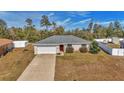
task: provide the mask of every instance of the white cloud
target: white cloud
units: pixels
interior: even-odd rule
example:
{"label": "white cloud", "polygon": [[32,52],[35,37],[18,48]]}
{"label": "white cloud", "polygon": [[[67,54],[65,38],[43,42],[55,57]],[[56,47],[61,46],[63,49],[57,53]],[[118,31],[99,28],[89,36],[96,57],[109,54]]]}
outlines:
{"label": "white cloud", "polygon": [[75,23],[72,24],[74,25],[83,24],[87,22],[91,21],[91,18],[87,18],[89,19],[82,20]]}
{"label": "white cloud", "polygon": [[59,26],[60,25],[64,26],[71,22],[71,18],[68,18],[62,21],[58,21],[56,22]]}
{"label": "white cloud", "polygon": [[91,12],[81,11],[73,11],[75,12],[70,12],[68,13],[72,15],[70,16],[75,16],[76,18],[77,14],[79,16],[88,17],[90,13]]}
{"label": "white cloud", "polygon": [[111,22],[115,22],[113,21],[105,21],[103,22],[99,22],[99,24],[103,25],[107,25],[111,23]]}
{"label": "white cloud", "polygon": [[71,19],[72,18],[68,18],[64,20],[63,23],[66,23],[70,21]]}
{"label": "white cloud", "polygon": [[91,19],[90,17],[89,19],[87,19],[79,21],[80,23],[84,23],[92,20]]}
{"label": "white cloud", "polygon": [[48,13],[48,17],[54,16],[55,14],[54,13],[50,13],[49,15]]}

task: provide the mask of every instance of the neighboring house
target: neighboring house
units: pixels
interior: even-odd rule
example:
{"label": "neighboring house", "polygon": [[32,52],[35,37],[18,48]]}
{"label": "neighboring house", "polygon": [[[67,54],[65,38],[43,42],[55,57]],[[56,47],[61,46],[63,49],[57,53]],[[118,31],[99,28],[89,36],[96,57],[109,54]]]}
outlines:
{"label": "neighboring house", "polygon": [[[104,43],[104,40],[109,40],[107,39],[95,39],[98,43],[99,47],[107,53],[113,56],[124,56],[124,39],[122,38],[115,38],[117,37],[111,39],[113,40],[111,40],[112,42],[110,43],[119,44],[120,46],[120,48],[113,48],[109,47],[107,43]],[[119,43],[120,41],[120,44]]]}
{"label": "neighboring house", "polygon": [[14,45],[13,46],[13,41],[8,39],[0,39],[0,56],[5,55],[5,54],[13,49]]}
{"label": "neighboring house", "polygon": [[81,46],[85,46],[88,50],[89,49],[90,41],[85,40],[75,36],[71,35],[55,35],[50,37],[49,37],[38,42],[34,44],[34,53],[37,54],[51,54],[64,53],[66,51],[66,47],[71,46],[74,48],[74,51],[79,51],[79,49]]}
{"label": "neighboring house", "polygon": [[124,48],[124,40],[123,40],[121,41],[120,42],[120,48]]}
{"label": "neighboring house", "polygon": [[120,42],[118,41],[120,41],[118,37],[112,37],[112,43],[116,44],[120,44]]}
{"label": "neighboring house", "polygon": [[113,37],[111,38],[107,38],[95,39],[94,40],[98,42],[107,43],[120,44],[120,41],[124,40],[124,38]]}
{"label": "neighboring house", "polygon": [[20,41],[13,41],[14,47],[15,48],[23,48],[27,46],[28,45],[28,41],[26,40],[22,40]]}
{"label": "neighboring house", "polygon": [[103,38],[101,39],[94,39],[95,41],[105,43],[112,43],[112,39],[110,38]]}

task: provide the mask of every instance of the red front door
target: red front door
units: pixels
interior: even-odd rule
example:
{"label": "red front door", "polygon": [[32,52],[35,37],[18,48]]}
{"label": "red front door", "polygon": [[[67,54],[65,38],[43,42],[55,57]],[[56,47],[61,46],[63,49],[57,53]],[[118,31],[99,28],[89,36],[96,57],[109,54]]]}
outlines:
{"label": "red front door", "polygon": [[62,50],[64,53],[64,45],[60,45],[59,47],[61,52]]}

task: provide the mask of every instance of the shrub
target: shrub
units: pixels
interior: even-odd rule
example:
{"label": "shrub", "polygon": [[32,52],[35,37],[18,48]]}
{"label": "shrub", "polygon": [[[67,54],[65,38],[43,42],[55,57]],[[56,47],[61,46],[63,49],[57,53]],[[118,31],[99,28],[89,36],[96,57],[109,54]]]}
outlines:
{"label": "shrub", "polygon": [[23,51],[28,51],[28,49],[24,49]]}
{"label": "shrub", "polygon": [[72,46],[67,46],[66,49],[66,53],[73,53],[74,50]]}
{"label": "shrub", "polygon": [[88,51],[86,47],[82,47],[78,50],[82,53],[86,53]]}
{"label": "shrub", "polygon": [[100,50],[100,49],[97,42],[95,41],[93,41],[90,47],[90,52],[94,54],[97,54]]}

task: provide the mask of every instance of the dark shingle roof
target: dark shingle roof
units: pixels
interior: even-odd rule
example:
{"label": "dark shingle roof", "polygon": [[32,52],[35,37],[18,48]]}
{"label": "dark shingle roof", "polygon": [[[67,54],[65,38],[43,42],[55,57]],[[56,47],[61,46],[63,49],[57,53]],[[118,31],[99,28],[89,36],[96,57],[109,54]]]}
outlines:
{"label": "dark shingle roof", "polygon": [[39,44],[43,45],[47,44],[45,45],[59,44],[90,44],[90,41],[85,40],[75,36],[71,35],[56,35],[52,36],[37,42],[37,43],[34,44],[38,45],[36,44],[40,45]]}

